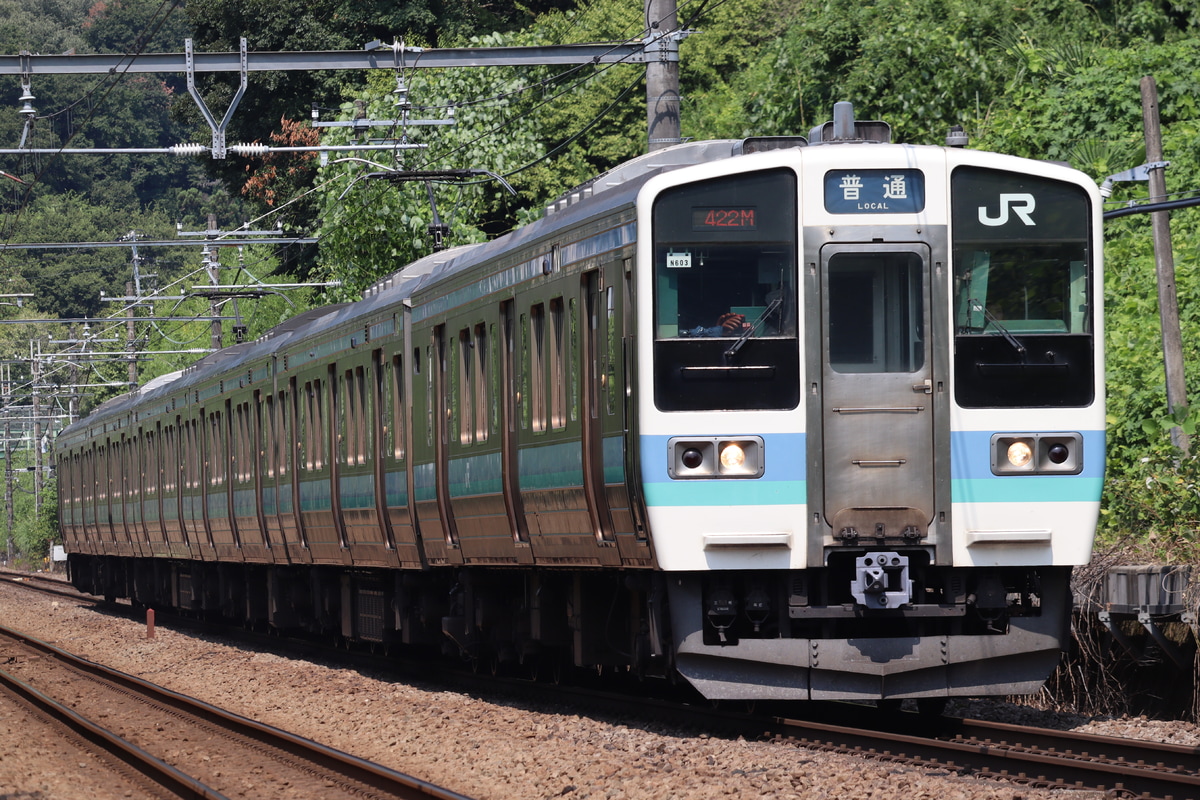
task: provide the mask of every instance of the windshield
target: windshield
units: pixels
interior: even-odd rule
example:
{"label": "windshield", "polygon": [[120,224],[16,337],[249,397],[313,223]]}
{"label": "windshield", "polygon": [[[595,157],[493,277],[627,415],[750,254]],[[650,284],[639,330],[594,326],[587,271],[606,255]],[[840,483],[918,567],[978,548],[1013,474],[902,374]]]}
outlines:
{"label": "windshield", "polygon": [[956,402],[966,407],[1085,406],[1094,398],[1089,198],[1081,187],[1024,174],[974,168],[959,168],[952,176],[953,241],[952,246],[955,344]]}
{"label": "windshield", "polygon": [[[798,377],[792,378],[798,345],[796,314],[796,179],[790,170],[773,170],[708,180],[665,190],[656,200],[653,213],[654,253],[654,329],[656,345],[656,401],[663,410],[794,407],[798,399]],[[737,393],[729,391],[729,382],[737,381]]]}

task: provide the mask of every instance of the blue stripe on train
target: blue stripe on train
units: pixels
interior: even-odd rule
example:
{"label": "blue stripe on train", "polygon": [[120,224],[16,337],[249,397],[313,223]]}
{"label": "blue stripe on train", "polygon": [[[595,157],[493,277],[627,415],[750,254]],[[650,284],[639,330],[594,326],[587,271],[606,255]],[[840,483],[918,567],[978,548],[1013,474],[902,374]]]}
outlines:
{"label": "blue stripe on train", "polygon": [[[642,436],[642,473],[646,503],[652,506],[731,506],[801,504],[806,502],[805,434],[772,434],[764,436],[766,470],[760,479],[700,479],[674,480],[666,473],[668,436]],[[1079,475],[993,475],[990,466],[990,432],[952,432],[951,498],[954,503],[981,502],[1096,502],[1102,492],[1105,439],[1104,431],[1083,431],[1085,467]]]}

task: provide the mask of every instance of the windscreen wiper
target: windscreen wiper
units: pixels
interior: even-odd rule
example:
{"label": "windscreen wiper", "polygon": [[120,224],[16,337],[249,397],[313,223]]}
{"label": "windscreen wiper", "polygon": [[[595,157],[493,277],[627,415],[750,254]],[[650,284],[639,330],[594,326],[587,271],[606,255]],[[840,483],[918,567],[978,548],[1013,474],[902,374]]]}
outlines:
{"label": "windscreen wiper", "polygon": [[727,360],[732,359],[748,339],[755,335],[766,319],[782,305],[782,297],[775,297],[753,323],[743,331],[736,341],[731,344],[724,354]]}
{"label": "windscreen wiper", "polygon": [[984,316],[986,321],[992,324],[996,330],[1014,349],[1022,362],[1026,361],[1026,349],[1001,322],[981,303],[976,299],[968,299],[968,303],[971,305],[973,310],[980,311]]}

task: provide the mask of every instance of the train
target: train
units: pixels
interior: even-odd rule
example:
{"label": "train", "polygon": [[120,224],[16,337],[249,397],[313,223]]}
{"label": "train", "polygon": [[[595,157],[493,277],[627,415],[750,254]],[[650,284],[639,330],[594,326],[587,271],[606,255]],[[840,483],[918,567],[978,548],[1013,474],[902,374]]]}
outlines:
{"label": "train", "polygon": [[459,657],[494,669],[579,670],[673,680],[714,701],[857,700],[937,706],[952,697],[1037,693],[1069,644],[1072,568],[1090,561],[1105,460],[1101,199],[1093,180],[1064,164],[970,149],[957,125],[942,146],[893,143],[886,123],[856,118],[851,104],[837,103],[832,120],[801,136],[683,142],[636,158],[563,195],[536,221],[484,243],[454,246],[405,265],[350,302],[309,310],[269,331],[107,401],[56,435],[61,529],[72,583],[86,593],[283,632],[298,631],[362,646]]}

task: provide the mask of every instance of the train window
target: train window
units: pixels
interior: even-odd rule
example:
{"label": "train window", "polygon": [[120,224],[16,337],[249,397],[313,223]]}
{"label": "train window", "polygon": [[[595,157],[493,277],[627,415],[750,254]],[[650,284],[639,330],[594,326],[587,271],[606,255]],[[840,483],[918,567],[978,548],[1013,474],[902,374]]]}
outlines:
{"label": "train window", "polygon": [[842,373],[882,372],[914,372],[921,369],[925,362],[922,260],[916,253],[881,252],[877,253],[837,253],[830,258],[828,270],[828,329],[830,367]]}
{"label": "train window", "polygon": [[206,430],[207,438],[204,449],[208,456],[206,464],[208,481],[210,485],[217,485],[217,470],[220,459],[218,438],[216,434],[217,428],[215,414],[208,416]]}
{"label": "train window", "polygon": [[347,373],[346,379],[348,391],[345,396],[346,405],[345,414],[349,422],[349,440],[347,444],[347,464],[356,465],[364,463],[363,447],[365,442],[365,435],[363,429],[365,421],[362,411],[363,407],[363,372],[359,366]]}
{"label": "train window", "polygon": [[616,320],[615,292],[613,286],[608,286],[605,290],[606,321],[605,325],[606,357],[602,381],[606,399],[607,413],[611,415],[615,414],[618,395],[618,383],[616,377],[616,372],[620,347],[620,334]]}
{"label": "train window", "polygon": [[[742,327],[723,327],[720,320],[727,313],[738,313],[755,328],[752,335],[795,335],[794,303],[786,302],[795,290],[795,177],[788,171],[776,171],[704,181],[665,191],[654,205],[656,331],[659,338],[718,336],[741,336]],[[769,196],[771,203],[758,203]]]}
{"label": "train window", "polygon": [[316,379],[313,383],[314,390],[313,397],[314,401],[313,418],[314,465],[315,469],[323,469],[329,456],[327,449],[327,443],[330,430],[330,422],[326,415],[326,402],[323,390],[326,383]]}
{"label": "train window", "polygon": [[373,441],[373,427],[370,421],[374,419],[373,410],[372,395],[367,391],[369,370],[360,366],[355,369],[355,381],[357,385],[358,405],[358,413],[360,440],[358,444],[358,461],[360,465],[368,463]]}
{"label": "train window", "polygon": [[1072,184],[1024,174],[964,167],[952,174],[954,331],[955,335],[955,399],[964,407],[1068,407],[1089,405],[1094,398],[1091,292],[1090,207],[1086,191]]}
{"label": "train window", "polygon": [[274,411],[274,400],[272,395],[267,395],[260,399],[259,412],[259,423],[258,427],[260,439],[257,443],[260,455],[260,473],[271,479],[276,478],[276,465],[278,433]]}
{"label": "train window", "polygon": [[181,420],[178,435],[178,445],[181,451],[181,477],[181,489],[185,490],[193,488],[192,480],[194,463],[196,456],[191,437],[191,422],[187,420]]}
{"label": "train window", "polygon": [[246,402],[242,404],[242,428],[240,445],[238,449],[240,458],[239,469],[243,481],[251,481],[255,474],[259,450],[256,435],[258,427],[255,422],[257,403]]}
{"label": "train window", "polygon": [[153,496],[157,494],[159,477],[158,470],[158,449],[157,438],[152,431],[147,431],[144,437],[144,451],[142,463],[145,469],[144,474],[144,488],[146,493]]}
{"label": "train window", "polygon": [[279,436],[273,439],[277,448],[277,455],[278,475],[283,478],[288,472],[289,464],[295,441],[292,437],[292,432],[290,394],[285,392],[280,392],[277,397],[278,430]]}
{"label": "train window", "polygon": [[203,411],[199,416],[191,421],[194,468],[192,484],[194,488],[198,489],[202,488],[205,467],[207,462],[207,451],[203,445]]}
{"label": "train window", "polygon": [[405,457],[404,446],[404,424],[406,404],[404,397],[404,368],[402,355],[397,354],[393,358],[392,364],[391,401],[392,412],[391,419],[392,452],[395,460],[401,460]]}
{"label": "train window", "polygon": [[530,323],[532,348],[530,352],[530,396],[532,428],[536,432],[546,431],[547,424],[545,343],[546,331],[544,304],[536,304],[530,308]]}
{"label": "train window", "polygon": [[434,417],[434,379],[436,374],[434,367],[434,352],[433,345],[428,345],[425,356],[427,363],[425,390],[427,420],[426,431],[426,447],[433,447]]}
{"label": "train window", "polygon": [[520,352],[520,357],[517,361],[517,371],[515,384],[517,389],[515,397],[520,409],[520,422],[522,429],[528,429],[530,412],[529,369],[530,358],[529,353],[529,317],[525,314],[521,314],[518,329]]}
{"label": "train window", "polygon": [[471,353],[473,347],[470,329],[461,329],[459,336],[457,382],[452,388],[453,406],[458,412],[457,419],[459,430],[459,442],[463,445],[470,445],[473,440],[474,413],[472,406],[474,395],[472,363],[473,359]]}
{"label": "train window", "polygon": [[[499,359],[502,355],[499,349],[496,323],[492,323],[490,327],[490,335],[488,336],[487,363],[486,371],[489,377],[489,387],[487,391],[489,406],[489,430],[499,430],[500,420],[500,400],[503,389],[501,380],[502,376]],[[504,325],[509,324],[508,319],[504,318]]]}
{"label": "train window", "polygon": [[341,393],[332,399],[332,409],[339,422],[339,431],[334,441],[340,446],[340,451],[344,464],[355,465],[360,463],[363,438],[361,430],[362,421],[359,385],[355,369],[346,370],[342,380],[343,385]]}
{"label": "train window", "polygon": [[310,389],[307,383],[301,391],[296,383],[292,385],[297,389],[294,402],[291,407],[294,418],[295,429],[294,434],[297,445],[295,466],[297,471],[311,469],[311,448],[308,441],[310,434],[311,423],[307,397]]}
{"label": "train window", "polygon": [[306,471],[311,471],[315,468],[313,456],[315,448],[313,441],[314,435],[314,409],[315,401],[312,381],[304,383],[303,407],[301,415],[302,423],[302,435],[301,439],[303,452],[303,463]]}
{"label": "train window", "polygon": [[356,437],[356,424],[353,414],[354,407],[352,371],[347,371],[344,375],[338,377],[331,385],[334,391],[332,400],[336,429],[335,445],[337,459],[344,464],[352,464],[354,460],[353,444]]}
{"label": "train window", "polygon": [[[799,341],[797,329],[797,182],[791,170],[768,170],[706,180],[664,190],[655,201],[652,214],[654,274],[655,404],[664,411],[793,408],[799,403]],[[611,382],[616,376],[606,372],[604,379]]]}
{"label": "train window", "polygon": [[549,346],[550,361],[549,365],[550,409],[550,426],[555,429],[563,429],[566,425],[566,385],[567,377],[565,361],[565,353],[566,349],[564,323],[564,306],[562,298],[554,298],[550,303]]}
{"label": "train window", "polygon": [[569,339],[570,343],[567,355],[567,368],[569,415],[571,421],[579,421],[580,400],[579,386],[580,382],[579,365],[577,357],[581,340],[579,329],[579,303],[577,298],[572,297],[569,301]]}
{"label": "train window", "polygon": [[239,482],[247,481],[250,471],[248,452],[250,442],[249,435],[249,421],[248,404],[243,403],[236,406],[236,414],[231,420],[231,426],[228,434],[231,440],[229,444],[234,479]]}
{"label": "train window", "polygon": [[473,405],[475,412],[475,438],[478,443],[487,441],[489,434],[489,398],[490,378],[489,374],[490,358],[489,347],[490,341],[487,335],[487,326],[481,323],[475,326],[474,354],[474,394]]}

